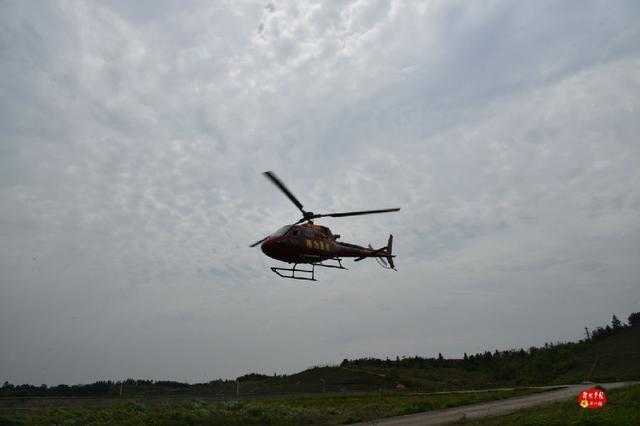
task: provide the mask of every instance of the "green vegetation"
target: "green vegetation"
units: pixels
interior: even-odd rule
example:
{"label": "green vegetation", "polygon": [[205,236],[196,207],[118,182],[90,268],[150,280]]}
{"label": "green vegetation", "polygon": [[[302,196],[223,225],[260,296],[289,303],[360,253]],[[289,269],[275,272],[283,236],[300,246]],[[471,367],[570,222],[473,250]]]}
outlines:
{"label": "green vegetation", "polygon": [[28,410],[0,410],[0,425],[47,425],[51,424],[68,425],[109,425],[113,424],[134,425],[154,424],[159,425],[182,424],[217,425],[317,425],[345,424],[369,420],[495,400],[541,392],[539,389],[519,389],[521,390],[455,394],[442,394],[420,395],[404,393],[360,396],[337,396],[245,401],[206,402],[196,399],[187,402],[167,403],[115,402],[108,407]]}
{"label": "green vegetation", "polygon": [[469,425],[489,425],[493,426],[504,425],[532,426],[537,425],[640,425],[640,384],[629,387],[614,389],[607,393],[607,402],[604,408],[590,409],[582,409],[577,404],[577,397],[568,401],[523,410],[511,415],[466,422]]}

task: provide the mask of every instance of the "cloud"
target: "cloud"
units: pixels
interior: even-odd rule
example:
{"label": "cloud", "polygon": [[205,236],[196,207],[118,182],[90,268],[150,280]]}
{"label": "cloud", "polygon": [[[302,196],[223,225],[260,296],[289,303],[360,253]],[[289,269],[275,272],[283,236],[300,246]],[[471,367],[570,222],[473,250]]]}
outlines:
{"label": "cloud", "polygon": [[[568,4],[549,2],[522,5],[496,1],[473,5],[460,2],[269,2],[198,2],[179,7],[173,2],[112,2],[96,5],[68,2],[2,4],[0,23],[0,203],[0,338],[8,349],[0,354],[0,381],[66,383],[132,376],[197,381],[255,371],[283,372],[353,356],[442,353],[450,357],[473,351],[578,338],[585,323],[601,326],[613,314],[626,316],[637,293],[640,159],[636,138],[639,82],[638,7],[635,2]],[[321,286],[312,287],[276,279],[267,268],[273,262],[246,246],[298,216],[298,212],[259,172],[274,169],[310,211],[325,212],[402,206],[398,214],[324,221],[346,241],[382,245],[393,232],[400,271],[392,276],[373,264],[350,264],[350,271],[321,271]]]}

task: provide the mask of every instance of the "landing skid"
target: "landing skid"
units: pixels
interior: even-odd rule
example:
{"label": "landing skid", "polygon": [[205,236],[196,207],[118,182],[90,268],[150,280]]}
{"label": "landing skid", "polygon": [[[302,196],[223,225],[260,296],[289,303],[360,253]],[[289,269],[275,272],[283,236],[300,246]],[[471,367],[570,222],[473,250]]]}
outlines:
{"label": "landing skid", "polygon": [[[323,261],[310,263],[311,267],[311,270],[305,269],[296,269],[298,263],[294,264],[293,268],[289,268],[271,267],[271,269],[274,273],[283,278],[313,281],[317,281],[315,278],[315,268],[316,266],[329,268],[346,269],[342,264],[340,258],[334,258],[332,259],[327,259]],[[328,261],[334,261],[334,264],[324,262]]]}

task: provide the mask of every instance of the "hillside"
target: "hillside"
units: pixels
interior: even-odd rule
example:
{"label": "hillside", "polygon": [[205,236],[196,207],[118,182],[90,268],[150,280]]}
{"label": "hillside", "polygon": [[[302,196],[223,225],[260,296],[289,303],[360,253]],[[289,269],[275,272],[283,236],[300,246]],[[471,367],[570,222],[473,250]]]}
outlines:
{"label": "hillside", "polygon": [[464,359],[442,359],[416,357],[399,359],[395,361],[372,359],[345,360],[340,366],[372,373],[383,374],[412,389],[428,391],[504,386],[522,386],[575,383],[585,381],[611,381],[640,379],[640,327],[599,328],[590,339],[577,342],[546,344],[545,347],[503,351],[486,352],[469,356]]}
{"label": "hillside", "polygon": [[640,379],[640,327],[626,327],[619,332],[604,339],[596,341],[591,344],[587,343],[582,351],[577,351],[576,356],[575,366],[557,377],[555,381],[559,383],[577,382],[581,380],[596,381],[615,381],[627,379]]}

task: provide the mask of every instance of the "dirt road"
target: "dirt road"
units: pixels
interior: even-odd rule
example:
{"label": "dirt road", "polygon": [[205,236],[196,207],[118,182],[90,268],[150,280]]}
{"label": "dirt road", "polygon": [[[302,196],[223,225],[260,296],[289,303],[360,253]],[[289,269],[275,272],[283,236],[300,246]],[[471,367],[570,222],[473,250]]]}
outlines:
{"label": "dirt road", "polygon": [[[593,384],[570,385],[562,389],[520,397],[458,407],[410,415],[381,419],[366,423],[359,423],[358,425],[402,426],[435,425],[455,422],[465,419],[476,419],[509,414],[528,407],[561,401],[573,398],[577,399],[579,392],[597,385]],[[627,382],[601,383],[600,385],[607,389],[625,386]]]}

